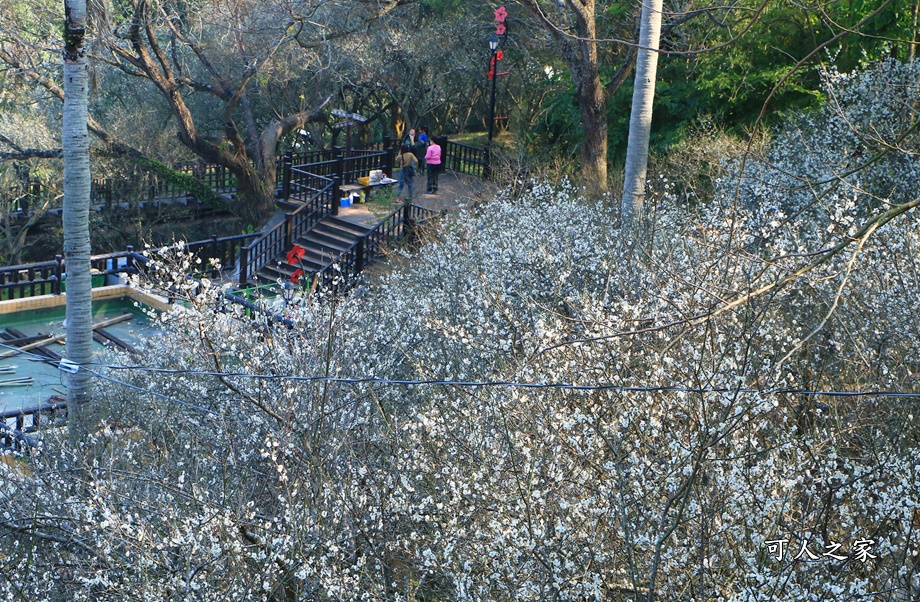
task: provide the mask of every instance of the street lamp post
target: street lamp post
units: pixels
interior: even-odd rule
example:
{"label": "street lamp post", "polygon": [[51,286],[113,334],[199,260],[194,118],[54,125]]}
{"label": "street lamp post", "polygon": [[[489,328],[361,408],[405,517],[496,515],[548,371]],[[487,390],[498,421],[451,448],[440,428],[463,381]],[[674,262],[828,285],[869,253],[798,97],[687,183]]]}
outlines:
{"label": "street lamp post", "polygon": [[285,281],[282,286],[282,295],[285,309],[290,305],[293,300],[295,291],[294,284],[289,281]]}
{"label": "street lamp post", "polygon": [[488,141],[485,151],[483,176],[487,179],[491,179],[492,171],[492,151],[491,147],[494,134],[496,117],[495,112],[498,73],[498,63],[502,58],[502,48],[507,38],[507,29],[506,24],[507,12],[504,5],[495,10],[496,29],[489,39],[490,58],[488,76],[492,80],[488,129]]}
{"label": "street lamp post", "polygon": [[488,141],[490,147],[494,136],[496,94],[497,80],[497,60],[498,52],[501,42],[499,38],[496,34],[492,34],[489,39],[489,47],[491,51],[490,66],[489,72],[492,80],[489,118]]}

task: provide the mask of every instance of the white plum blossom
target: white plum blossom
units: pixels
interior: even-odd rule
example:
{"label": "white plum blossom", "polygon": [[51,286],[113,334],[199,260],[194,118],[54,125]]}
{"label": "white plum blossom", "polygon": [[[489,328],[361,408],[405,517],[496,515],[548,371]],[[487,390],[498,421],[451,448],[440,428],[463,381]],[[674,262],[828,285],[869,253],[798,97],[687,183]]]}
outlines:
{"label": "white plum blossom", "polygon": [[[187,300],[183,309],[162,317],[163,336],[148,342],[137,357],[108,356],[105,376],[161,395],[143,394],[110,381],[99,381],[98,426],[78,450],[46,433],[47,453],[26,458],[7,454],[0,465],[0,593],[32,599],[369,600],[911,600],[920,596],[917,522],[920,518],[920,455],[911,399],[888,396],[834,397],[805,391],[915,390],[920,332],[917,218],[909,212],[877,231],[854,256],[855,244],[784,285],[719,312],[734,300],[793,273],[877,211],[909,199],[918,184],[893,175],[913,173],[910,143],[882,95],[861,106],[857,94],[915,71],[886,68],[855,75],[828,75],[829,109],[776,134],[764,157],[723,178],[709,204],[681,207],[670,184],[651,191],[660,204],[649,241],[631,251],[607,209],[579,198],[576,188],[534,182],[521,199],[502,193],[494,201],[446,219],[401,261],[342,298],[303,299],[286,309],[292,329],[223,303],[215,286],[187,281],[188,257],[162,257],[157,285]],[[899,146],[863,170],[846,175],[846,122],[858,128],[863,160],[873,157],[872,135]],[[495,383],[586,385],[594,388],[521,387]],[[786,540],[782,561],[770,546]]]}

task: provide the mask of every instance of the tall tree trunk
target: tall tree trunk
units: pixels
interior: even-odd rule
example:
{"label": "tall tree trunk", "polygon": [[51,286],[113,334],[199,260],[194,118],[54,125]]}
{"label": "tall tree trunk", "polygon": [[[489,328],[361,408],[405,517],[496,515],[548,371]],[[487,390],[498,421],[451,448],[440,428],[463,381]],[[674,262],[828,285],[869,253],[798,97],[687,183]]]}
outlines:
{"label": "tall tree trunk", "polygon": [[588,190],[594,193],[602,193],[608,191],[608,165],[607,161],[608,147],[608,127],[605,109],[606,94],[596,69],[590,69],[593,73],[582,81],[582,87],[578,93],[578,101],[581,109],[584,134],[581,155],[583,181]]}
{"label": "tall tree trunk", "polygon": [[633,228],[637,220],[641,218],[644,210],[645,186],[649,149],[649,140],[655,89],[662,14],[663,0],[647,0],[642,3],[640,22],[640,47],[638,52],[635,77],[635,85],[632,103],[625,172],[624,187],[621,203],[622,222],[624,230]]}
{"label": "tall tree trunk", "polygon": [[606,116],[606,101],[608,94],[600,78],[600,63],[597,46],[596,0],[581,0],[557,3],[560,14],[564,11],[573,25],[578,36],[571,37],[562,32],[538,0],[517,0],[537,21],[541,23],[555,40],[561,55],[567,64],[576,89],[576,97],[581,112],[584,131],[581,151],[582,173],[584,184],[593,193],[606,192],[608,188],[607,176],[608,126]]}
{"label": "tall tree trunk", "polygon": [[[87,124],[88,108],[89,65],[83,48],[86,24],[86,0],[65,0],[64,73],[64,98],[62,136],[64,164],[64,204],[63,219],[66,272],[66,354],[68,360],[79,365],[92,361],[92,297],[90,267],[89,207],[91,178],[90,169],[89,136]],[[82,369],[70,375],[67,382],[67,398],[70,433],[76,439],[82,430],[82,415],[90,396],[90,381],[88,373]]]}

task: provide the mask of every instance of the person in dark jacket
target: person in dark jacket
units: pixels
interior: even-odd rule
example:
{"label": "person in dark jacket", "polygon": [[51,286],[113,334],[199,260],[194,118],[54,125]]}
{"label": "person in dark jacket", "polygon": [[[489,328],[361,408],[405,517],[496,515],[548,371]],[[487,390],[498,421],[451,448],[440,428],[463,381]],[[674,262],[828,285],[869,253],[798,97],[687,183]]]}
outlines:
{"label": "person in dark jacket", "polygon": [[417,160],[419,173],[423,175],[425,166],[424,162],[424,158],[427,148],[427,144],[420,135],[417,134],[415,128],[410,128],[409,132],[404,141],[404,144],[408,144],[412,153],[414,154]]}

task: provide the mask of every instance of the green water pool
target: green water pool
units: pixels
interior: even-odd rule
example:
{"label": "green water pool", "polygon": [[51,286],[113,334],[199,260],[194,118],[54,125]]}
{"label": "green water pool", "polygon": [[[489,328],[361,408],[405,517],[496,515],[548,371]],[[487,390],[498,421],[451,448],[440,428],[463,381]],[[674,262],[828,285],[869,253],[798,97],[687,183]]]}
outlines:
{"label": "green water pool", "polygon": [[[0,360],[0,368],[13,367],[13,373],[0,373],[0,381],[31,376],[35,381],[31,386],[17,387],[0,386],[0,412],[12,409],[32,407],[46,402],[52,397],[66,393],[62,374],[55,366],[20,355]],[[128,314],[132,317],[126,321],[105,327],[105,331],[129,345],[136,345],[139,341],[156,336],[157,332],[155,325],[142,307],[138,307],[135,301],[128,299],[117,299],[106,301],[98,301],[93,303],[93,319],[94,323]],[[26,311],[0,315],[0,332],[7,333],[9,327],[29,337],[44,334],[61,335],[64,331],[65,308],[60,308]],[[53,342],[45,348],[61,356],[65,356],[65,345]],[[97,353],[103,350],[103,344],[93,341]],[[7,348],[0,348],[0,353],[5,352]]]}

